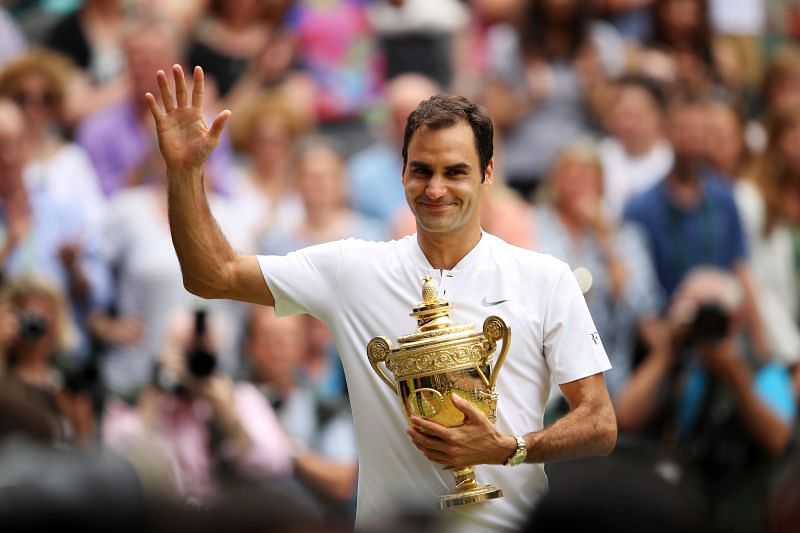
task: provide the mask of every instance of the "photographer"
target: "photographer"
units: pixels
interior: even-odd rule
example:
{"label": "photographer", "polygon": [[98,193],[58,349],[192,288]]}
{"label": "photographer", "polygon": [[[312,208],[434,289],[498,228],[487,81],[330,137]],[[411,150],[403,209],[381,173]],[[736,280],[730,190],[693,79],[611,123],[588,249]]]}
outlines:
{"label": "photographer", "polygon": [[153,383],[143,391],[135,408],[130,408],[117,399],[111,399],[107,408],[103,433],[104,441],[112,448],[127,455],[159,451],[162,458],[170,467],[178,494],[186,500],[208,503],[215,499],[221,486],[227,483],[258,482],[270,477],[291,474],[291,463],[289,445],[273,411],[255,387],[247,383],[234,383],[229,377],[217,371],[215,351],[219,334],[214,322],[206,323],[205,311],[197,311],[193,316],[187,313],[178,314],[169,324],[166,344],[154,372]]}
{"label": "photographer", "polygon": [[755,531],[760,529],[761,507],[769,478],[789,443],[792,423],[797,415],[789,372],[780,365],[768,363],[752,369],[739,350],[742,322],[742,290],[733,275],[712,269],[699,269],[690,273],[675,292],[665,323],[645,332],[651,352],[635,371],[617,398],[617,419],[621,430],[638,432],[645,440],[657,443],[657,469],[685,488],[698,490],[703,496],[721,531]]}
{"label": "photographer", "polygon": [[12,280],[5,285],[0,293],[0,374],[3,378],[1,386],[38,412],[46,415],[50,425],[49,439],[54,443],[89,444],[94,434],[94,422],[90,400],[85,391],[63,385],[72,383],[67,376],[56,368],[55,360],[58,355],[64,355],[69,342],[70,332],[70,322],[64,298],[54,287],[42,279],[30,275]]}

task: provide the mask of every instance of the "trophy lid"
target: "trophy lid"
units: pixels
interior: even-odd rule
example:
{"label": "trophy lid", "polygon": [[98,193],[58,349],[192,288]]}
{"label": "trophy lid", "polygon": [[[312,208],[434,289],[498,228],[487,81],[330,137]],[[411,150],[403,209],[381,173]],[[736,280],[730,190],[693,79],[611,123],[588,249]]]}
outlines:
{"label": "trophy lid", "polygon": [[452,338],[453,334],[462,333],[468,335],[474,332],[474,326],[470,324],[456,325],[449,316],[453,308],[447,301],[437,297],[438,287],[430,275],[426,274],[422,280],[422,301],[415,307],[410,315],[417,320],[418,327],[416,333],[398,338],[400,344],[416,342],[426,339],[437,340],[438,337],[445,336]]}

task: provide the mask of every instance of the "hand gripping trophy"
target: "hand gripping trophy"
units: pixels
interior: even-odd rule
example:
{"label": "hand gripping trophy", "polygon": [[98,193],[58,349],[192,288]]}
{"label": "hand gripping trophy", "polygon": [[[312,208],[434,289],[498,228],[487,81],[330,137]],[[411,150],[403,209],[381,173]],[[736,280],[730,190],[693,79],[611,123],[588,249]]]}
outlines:
{"label": "hand gripping trophy", "polygon": [[[497,395],[495,388],[496,378],[510,347],[511,329],[500,317],[490,316],[484,322],[482,332],[476,332],[472,324],[454,324],[450,317],[453,306],[437,297],[437,287],[427,274],[423,280],[422,301],[411,314],[417,321],[418,327],[415,333],[398,338],[398,346],[393,349],[387,337],[375,337],[367,344],[367,354],[372,367],[382,380],[399,396],[407,419],[413,416],[425,418],[448,427],[456,427],[464,422],[464,414],[452,404],[451,394],[456,394],[470,402],[485,414],[492,422],[496,422]],[[456,484],[455,491],[438,497],[439,509],[482,502],[503,496],[502,490],[494,485],[481,485],[477,482],[473,465],[453,470]],[[502,348],[495,364],[491,366],[491,358],[502,338]],[[394,376],[392,381],[379,363],[383,363]]]}

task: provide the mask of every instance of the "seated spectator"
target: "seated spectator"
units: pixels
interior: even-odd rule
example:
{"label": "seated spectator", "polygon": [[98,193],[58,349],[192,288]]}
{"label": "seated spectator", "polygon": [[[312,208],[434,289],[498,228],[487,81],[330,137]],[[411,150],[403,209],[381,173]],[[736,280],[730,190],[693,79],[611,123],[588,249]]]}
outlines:
{"label": "seated spectator", "polygon": [[373,217],[388,223],[397,215],[397,211],[406,207],[402,183],[403,159],[402,151],[406,118],[421,102],[440,92],[441,88],[433,81],[419,74],[401,74],[387,83],[384,92],[389,115],[382,139],[352,156],[347,164],[348,193],[350,206],[367,216]]}
{"label": "seated spectator", "polygon": [[87,0],[80,8],[61,18],[49,32],[43,44],[53,51],[66,55],[80,70],[81,75],[76,78],[72,89],[78,91],[80,96],[72,101],[69,118],[71,122],[82,118],[88,114],[118,102],[125,98],[130,86],[126,76],[126,60],[122,45],[126,21],[125,7],[123,0]]}
{"label": "seated spectator", "polygon": [[107,446],[124,454],[135,454],[136,449],[162,454],[174,476],[175,487],[185,500],[209,504],[216,500],[227,482],[264,480],[274,476],[286,476],[292,472],[289,444],[271,407],[250,383],[236,383],[215,369],[217,328],[212,314],[207,319],[201,310],[195,313],[177,312],[169,318],[168,331],[151,383],[141,395],[135,407],[129,407],[116,399],[109,400],[104,418],[103,439]]}
{"label": "seated spectator", "polygon": [[548,179],[549,202],[536,208],[535,224],[537,250],[554,256],[568,263],[573,270],[582,267],[589,270],[592,277],[591,286],[585,296],[595,325],[612,364],[612,369],[605,374],[607,386],[613,398],[628,378],[633,363],[635,343],[639,325],[658,316],[661,306],[661,294],[643,237],[638,228],[627,223],[618,228],[604,211],[602,201],[604,177],[597,152],[591,143],[571,145],[560,154]]}
{"label": "seated spectator", "polygon": [[739,348],[743,311],[742,288],[733,275],[716,269],[700,269],[689,274],[679,286],[670,305],[666,324],[649,337],[651,350],[617,398],[617,420],[621,430],[638,432],[649,442],[660,446],[654,453],[662,459],[659,468],[681,484],[685,490],[699,490],[719,530],[731,532],[749,532],[763,529],[763,498],[772,471],[780,465],[777,459],[787,448],[797,410],[789,373],[782,364],[769,363],[753,368]]}
{"label": "seated spectator", "polygon": [[[166,166],[159,153],[153,147],[149,157],[137,171],[144,177],[140,180],[146,184],[121,190],[110,201],[101,231],[104,258],[113,275],[111,296],[104,301],[105,307],[96,309],[91,318],[91,329],[106,348],[100,363],[100,370],[104,385],[113,393],[128,399],[134,398],[150,379],[150,371],[165,339],[168,317],[191,304],[195,297],[185,290],[168,223]],[[209,304],[228,327],[219,333],[219,367],[230,375],[238,365],[236,349],[240,334],[236,325],[241,323],[245,308],[243,304],[228,300],[217,300]],[[208,193],[213,215],[235,247],[245,249],[254,247],[247,229],[231,204],[216,194]]]}
{"label": "seated spectator", "polygon": [[[158,89],[154,74],[158,69],[168,70],[179,61],[178,50],[180,45],[173,27],[163,20],[151,16],[132,19],[123,42],[132,87],[125,101],[101,110],[87,117],[79,126],[76,136],[78,141],[87,151],[98,173],[101,187],[107,197],[130,184],[135,178],[131,175],[149,156],[155,144],[152,117],[144,99],[146,91],[157,95]],[[227,181],[231,163],[230,144],[225,135],[222,142],[213,152],[206,167],[206,171],[215,190],[227,192]],[[206,93],[206,102],[213,101],[212,94]]]}
{"label": "seated spectator", "polygon": [[797,254],[800,231],[800,139],[800,107],[796,106],[774,116],[768,127],[769,142],[765,152],[758,157],[745,178],[737,182],[736,197],[751,250],[751,261],[759,305],[766,320],[765,325],[771,355],[787,365],[800,362],[800,258]]}
{"label": "seated spectator", "polygon": [[345,238],[352,237],[368,240],[382,240],[386,234],[385,228],[379,221],[366,217],[346,206],[346,180],[344,174],[344,161],[328,141],[322,138],[307,138],[298,145],[296,157],[296,185],[303,203],[305,215],[302,221],[294,227],[280,227],[265,237],[260,246],[265,253],[281,255],[308,246]]}
{"label": "seated spectator", "polygon": [[294,162],[293,155],[297,141],[308,131],[309,126],[293,109],[286,99],[275,93],[261,93],[246,104],[231,118],[231,138],[234,146],[244,155],[242,164],[236,168],[231,181],[230,198],[245,226],[250,228],[255,238],[280,228],[294,227],[302,221],[304,209],[293,181],[294,173]]}
{"label": "seated spectator", "polygon": [[[267,53],[276,54],[276,49],[268,47],[275,40],[283,37],[278,34],[279,18],[274,5],[248,0],[212,0],[208,8],[208,15],[196,25],[188,47],[187,58],[190,64],[203,67],[207,83],[211,81],[215,84],[221,98],[228,96],[242,78],[255,74],[252,70],[257,70],[260,63],[264,61]],[[288,66],[291,54],[285,58],[283,67]],[[281,69],[271,74],[276,77]]]}
{"label": "seated spectator", "polygon": [[[28,273],[40,275],[56,286],[58,290],[67,295],[76,329],[84,321],[90,310],[107,296],[108,285],[106,271],[99,254],[99,244],[83,218],[83,213],[72,206],[56,202],[44,191],[29,191],[24,182],[23,174],[28,161],[26,121],[21,110],[12,101],[0,99],[0,206],[2,213],[3,238],[0,244],[0,268],[6,278]],[[81,350],[86,348],[86,339],[81,335]]]}
{"label": "seated spectator", "polygon": [[[52,285],[37,277],[27,276],[17,278],[7,282],[0,292],[0,366],[4,366],[6,376],[2,383],[2,387],[49,420],[49,432],[54,444],[91,444],[94,436],[94,419],[90,400],[85,391],[73,390],[63,384],[67,362],[63,360],[74,345],[73,334],[65,299]],[[55,366],[60,355],[61,371]]]}
{"label": "seated spectator", "polygon": [[624,206],[631,197],[651,187],[668,173],[673,164],[673,151],[666,138],[665,130],[666,96],[658,81],[642,76],[632,76],[621,79],[615,84],[616,95],[607,118],[608,136],[603,139],[599,146],[605,179],[604,184],[604,195],[609,214],[615,218],[620,217]]}
{"label": "seated spectator", "polygon": [[309,342],[306,319],[302,316],[275,317],[273,308],[253,307],[248,322],[248,331],[245,349],[255,382],[275,408],[284,427],[292,440],[295,473],[303,483],[320,496],[322,502],[326,503],[332,516],[341,519],[351,514],[348,510],[354,499],[357,471],[357,458],[354,429],[348,401],[343,397],[327,400],[319,396],[302,369]]}
{"label": "seated spectator", "polygon": [[605,105],[605,77],[621,73],[624,63],[624,49],[618,35],[606,25],[591,21],[591,6],[588,0],[555,1],[551,0],[536,0],[528,3],[523,15],[518,18],[517,27],[500,26],[492,30],[489,52],[494,76],[487,86],[486,102],[503,140],[498,162],[508,184],[528,200],[532,200],[536,188],[544,179],[557,153],[573,139],[589,133],[594,114]]}
{"label": "seated spectator", "polygon": [[0,73],[0,96],[17,101],[25,115],[27,124],[28,142],[31,158],[25,169],[25,180],[30,190],[44,190],[54,199],[62,203],[72,205],[83,213],[89,225],[95,227],[101,220],[105,199],[100,189],[97,175],[85,151],[78,145],[65,140],[64,109],[66,102],[69,79],[73,69],[61,55],[44,51],[31,51],[11,62]]}
{"label": "seated spectator", "polygon": [[295,38],[297,50],[297,64],[312,78],[315,88],[314,112],[322,134],[337,139],[344,154],[348,156],[368,146],[372,140],[372,134],[366,121],[366,114],[376,105],[384,77],[382,56],[372,28],[367,17],[367,3],[360,0],[343,0],[319,2],[315,0],[296,0],[286,15],[285,28]]}
{"label": "seated spectator", "polygon": [[744,177],[750,163],[751,155],[745,141],[745,125],[742,113],[734,104],[721,101],[714,101],[707,106],[707,136],[715,141],[709,147],[708,159],[711,167],[723,178],[735,183]]}

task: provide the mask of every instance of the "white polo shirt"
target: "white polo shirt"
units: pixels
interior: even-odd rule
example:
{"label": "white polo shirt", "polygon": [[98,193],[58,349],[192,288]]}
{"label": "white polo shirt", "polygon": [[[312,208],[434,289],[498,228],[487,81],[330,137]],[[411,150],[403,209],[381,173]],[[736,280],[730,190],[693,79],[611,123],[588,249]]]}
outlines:
{"label": "white polo shirt", "polygon": [[[407,425],[399,398],[374,373],[367,358],[366,345],[376,335],[395,340],[416,330],[416,321],[408,315],[421,300],[422,277],[430,273],[439,285],[439,295],[453,305],[452,319],[458,323],[473,323],[478,331],[487,315],[501,316],[512,327],[511,349],[496,381],[499,395],[497,425],[504,434],[523,434],[542,429],[544,408],[550,389],[550,376],[561,385],[611,368],[575,278],[566,264],[552,257],[513,246],[485,232],[477,245],[451,270],[434,270],[419,247],[416,235],[389,242],[368,242],[351,239],[314,246],[283,256],[259,256],[259,262],[265,279],[274,297],[277,316],[306,312],[323,320],[331,330],[344,367],[357,434],[359,469],[357,527],[380,523],[411,502],[436,507],[437,497],[454,489],[452,473],[427,460],[404,433]],[[542,464],[526,464],[512,468],[499,465],[476,466],[478,482],[495,484],[503,490],[504,498],[445,511],[456,523],[475,526],[467,529],[503,530],[519,528],[548,485]]]}

